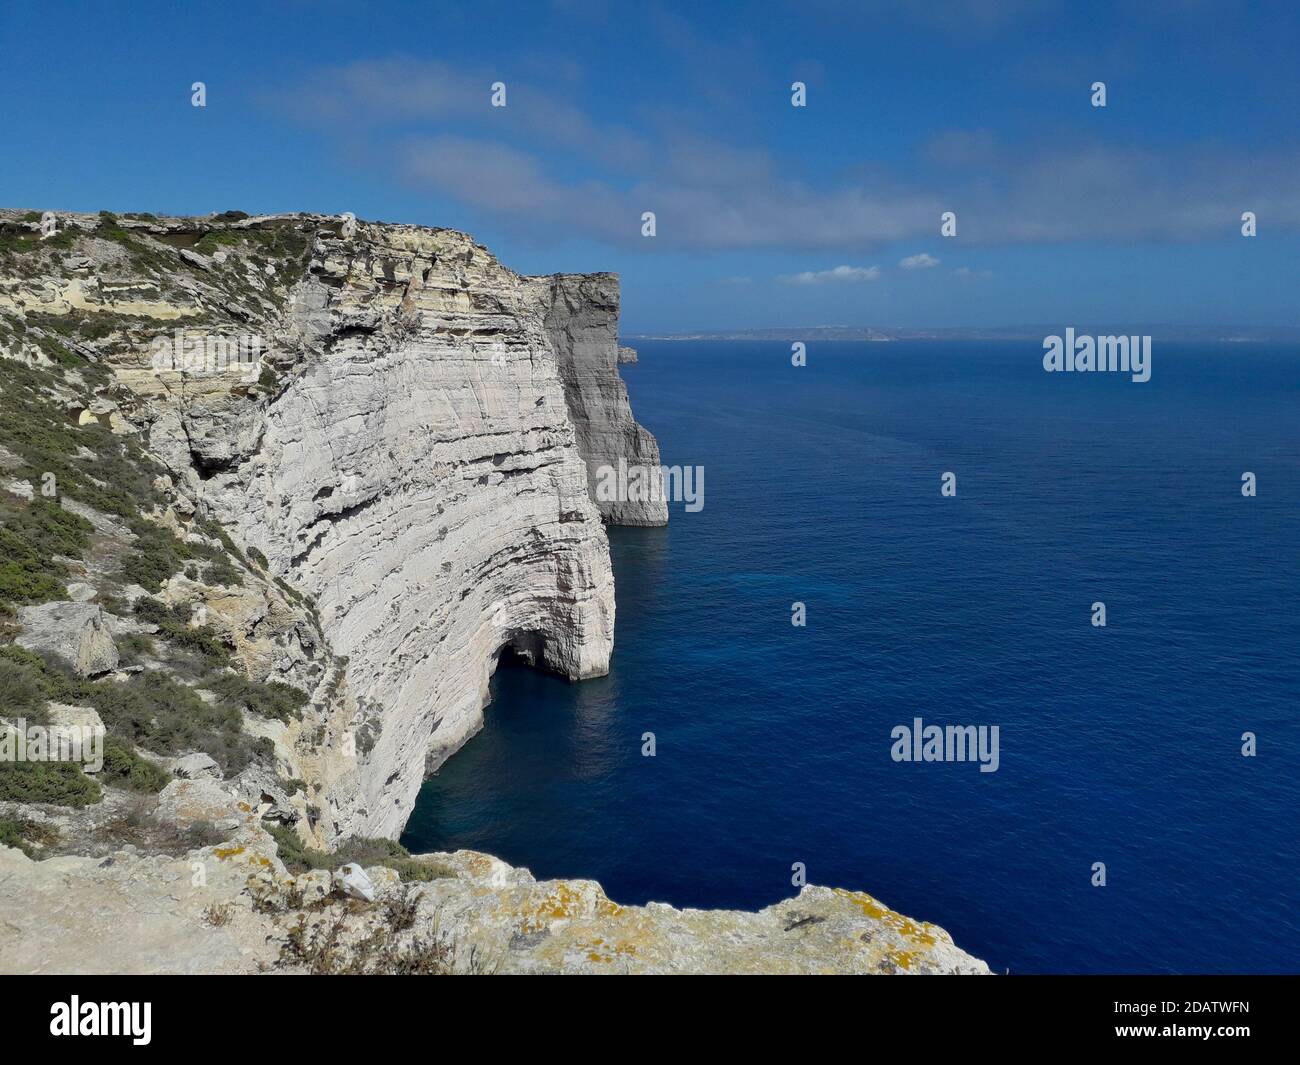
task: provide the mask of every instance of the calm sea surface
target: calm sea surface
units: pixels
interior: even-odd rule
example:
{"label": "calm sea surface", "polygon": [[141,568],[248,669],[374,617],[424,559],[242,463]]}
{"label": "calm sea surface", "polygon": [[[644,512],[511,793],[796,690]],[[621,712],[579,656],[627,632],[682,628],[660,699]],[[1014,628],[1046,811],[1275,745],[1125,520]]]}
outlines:
{"label": "calm sea surface", "polygon": [[[519,668],[498,671],[485,729],[426,783],[403,840],[413,850],[476,848],[546,876],[597,878],[618,902],[757,908],[793,894],[791,863],[805,862],[809,882],[866,890],[905,914],[936,922],[999,972],[1298,971],[1300,959],[1300,351],[1287,346],[1163,344],[1157,335],[1150,383],[1112,374],[1044,374],[1037,342],[812,344],[807,368],[790,367],[788,343],[641,343],[639,365],[623,367],[637,417],[658,436],[666,462],[704,466],[705,508],[693,514],[674,504],[668,529],[610,529],[617,593],[617,637],[610,676],[576,685]],[[918,716],[927,724],[999,725],[1001,767],[892,761],[890,730]],[[1258,497],[1242,498],[1242,471],[1258,475]],[[940,497],[942,472],[957,474],[957,497]],[[1089,624],[1094,601],[1106,603],[1107,628]],[[1241,756],[1245,731],[1258,735],[1258,757]],[[791,626],[793,602],[806,603],[807,627]],[[1108,885],[1092,887],[1092,863],[1105,862]],[[640,754],[645,731],[656,734],[657,757]]]}

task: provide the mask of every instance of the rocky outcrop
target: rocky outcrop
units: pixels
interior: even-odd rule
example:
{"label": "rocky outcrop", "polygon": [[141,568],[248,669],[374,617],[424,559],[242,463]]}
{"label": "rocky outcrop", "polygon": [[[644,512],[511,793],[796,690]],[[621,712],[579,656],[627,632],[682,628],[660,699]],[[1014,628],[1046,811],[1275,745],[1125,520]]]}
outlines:
{"label": "rocky outcrop", "polygon": [[[317,844],[353,834],[397,836],[426,774],[478,730],[496,658],[507,646],[538,666],[576,680],[606,672],[614,633],[613,581],[602,520],[659,523],[665,515],[641,504],[596,506],[588,471],[610,461],[659,462],[653,438],[634,422],[617,368],[618,283],[613,274],[522,278],[461,232],[303,215],[204,219],[59,215],[59,233],[75,235],[76,268],[28,254],[23,274],[0,278],[0,310],[46,321],[103,319],[107,328],[55,330],[57,341],[112,372],[112,385],[64,399],[114,431],[140,433],[167,468],[168,513],[150,516],[182,538],[195,537],[194,519],[216,520],[264,563],[233,588],[178,574],[162,591],[167,605],[204,617],[254,680],[284,680],[314,695],[304,719],[278,726],[249,722],[276,745],[279,773],[308,781]],[[54,348],[14,329],[9,355],[40,366]],[[37,240],[31,216],[0,211],[0,225]],[[331,662],[321,672],[317,633]]]}
{"label": "rocky outcrop", "polygon": [[[610,900],[596,882],[581,880],[539,880],[488,855],[467,851],[422,855],[416,862],[427,880],[404,883],[388,867],[370,867],[352,880],[373,889],[373,903],[360,891],[347,891],[327,869],[290,876],[257,818],[206,781],[170,784],[166,798],[181,823],[197,818],[231,827],[229,840],[176,857],[142,856],[129,847],[105,858],[57,857],[34,862],[17,850],[0,847],[0,970],[9,973],[204,973],[384,971],[490,973],[727,973],[988,974],[988,966],[958,948],[944,929],[905,917],[865,893],[811,886],[759,912],[681,910],[661,903],[626,907]],[[312,949],[323,940],[331,943],[328,953]]]}
{"label": "rocky outcrop", "polygon": [[22,608],[17,612],[21,631],[16,640],[19,646],[30,651],[54,656],[71,666],[82,677],[91,677],[110,672],[119,665],[119,656],[105,613],[99,605],[82,602],[53,602]]}

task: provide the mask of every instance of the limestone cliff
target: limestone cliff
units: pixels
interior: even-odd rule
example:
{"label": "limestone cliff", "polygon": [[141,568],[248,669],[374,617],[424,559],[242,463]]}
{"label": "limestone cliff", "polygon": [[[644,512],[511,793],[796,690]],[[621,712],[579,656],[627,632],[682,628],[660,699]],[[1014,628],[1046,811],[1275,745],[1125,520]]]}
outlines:
{"label": "limestone cliff", "polygon": [[508,645],[544,667],[576,680],[606,672],[614,634],[613,580],[600,516],[588,495],[583,462],[566,401],[558,354],[546,326],[550,281],[519,278],[462,233],[362,224],[352,239],[318,230],[307,275],[289,303],[286,321],[306,353],[266,407],[254,447],[233,459],[204,451],[193,456],[195,467],[218,466],[202,483],[215,515],[270,560],[270,567],[315,598],[330,646],[348,660],[349,685],[365,707],[353,726],[367,737],[357,754],[364,803],[346,827],[367,835],[398,835],[426,773],[478,729],[496,656]]}
{"label": "limestone cliff", "polygon": [[[180,507],[216,521],[266,562],[266,572],[311,601],[328,650],[347,665],[330,674],[334,701],[307,730],[290,728],[292,773],[319,787],[312,819],[323,842],[351,834],[397,836],[426,774],[479,728],[491,673],[504,647],[575,681],[606,672],[614,633],[614,597],[607,542],[587,474],[604,462],[659,463],[654,439],[634,421],[617,367],[618,282],[612,274],[523,278],[461,232],[303,215],[206,219],[59,216],[69,252],[35,273],[9,278],[0,291],[0,307],[32,317],[111,322],[115,344],[86,339],[83,352],[112,369],[112,382],[82,402],[146,438],[150,452],[166,464]],[[605,520],[642,524],[666,520],[662,506],[605,504]],[[215,337],[258,356],[248,367],[211,365],[205,347]],[[30,219],[25,239],[40,240]]]}

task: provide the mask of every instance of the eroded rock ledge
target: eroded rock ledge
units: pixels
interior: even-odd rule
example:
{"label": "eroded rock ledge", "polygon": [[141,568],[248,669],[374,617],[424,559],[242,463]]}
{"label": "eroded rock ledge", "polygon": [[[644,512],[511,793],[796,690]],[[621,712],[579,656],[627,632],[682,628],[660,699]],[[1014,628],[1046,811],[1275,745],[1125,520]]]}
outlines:
{"label": "eroded rock ledge", "polygon": [[227,803],[214,785],[177,781],[165,797],[179,816],[239,824],[227,841],[174,858],[140,856],[127,849],[104,858],[61,857],[34,862],[17,850],[0,847],[0,970],[13,973],[203,973],[309,972],[494,973],[701,973],[988,974],[987,965],[957,948],[944,929],[900,915],[866,893],[814,886],[759,912],[679,910],[661,903],[628,907],[609,900],[597,883],[584,880],[539,880],[488,855],[467,851],[418,856],[431,879],[405,883],[388,867],[365,870],[377,893],[373,903],[342,897],[323,870],[290,876],[256,814]]}

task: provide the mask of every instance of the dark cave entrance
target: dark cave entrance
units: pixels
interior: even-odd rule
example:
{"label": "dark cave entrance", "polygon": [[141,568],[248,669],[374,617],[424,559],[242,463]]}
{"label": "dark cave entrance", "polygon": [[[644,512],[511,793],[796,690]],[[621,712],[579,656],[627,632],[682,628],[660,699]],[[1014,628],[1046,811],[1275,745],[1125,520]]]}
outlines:
{"label": "dark cave entrance", "polygon": [[547,671],[545,652],[546,646],[545,637],[539,632],[524,632],[512,636],[498,649],[494,671],[504,668],[508,669],[525,668]]}

